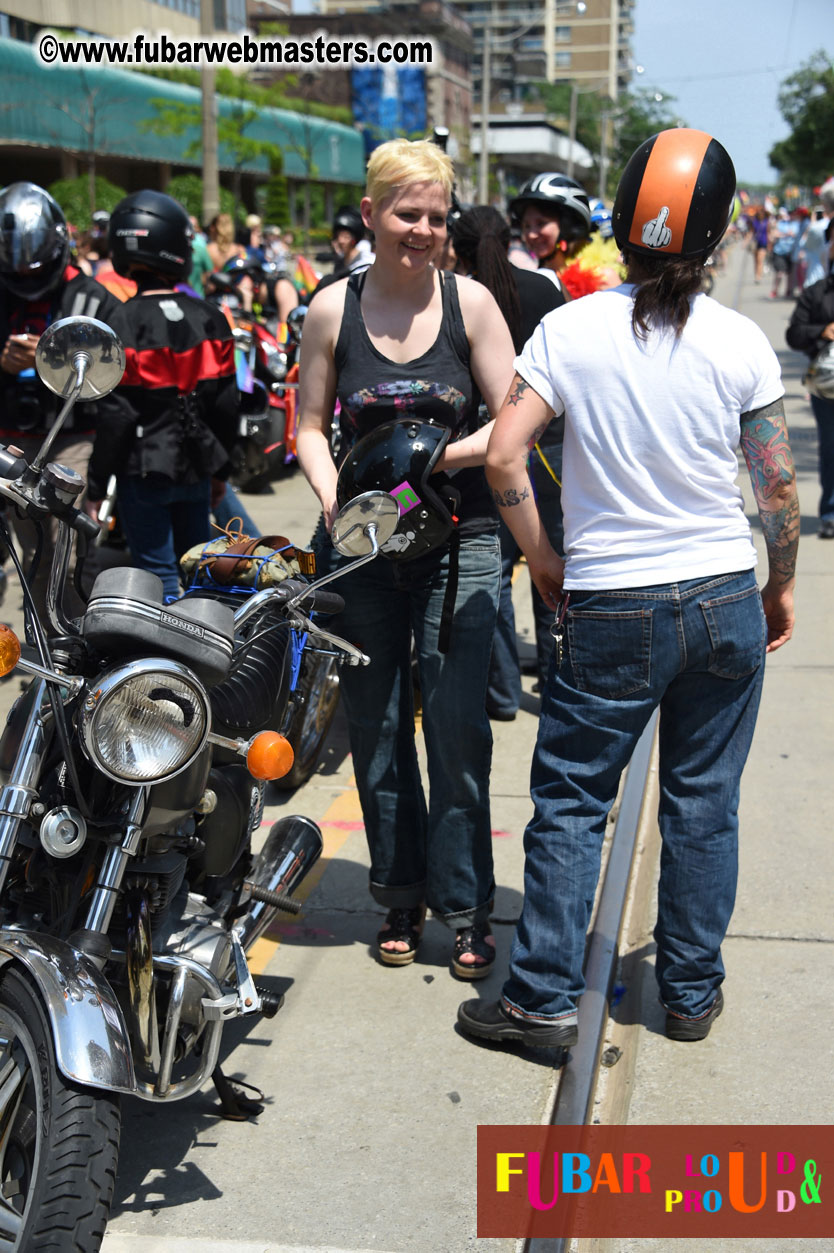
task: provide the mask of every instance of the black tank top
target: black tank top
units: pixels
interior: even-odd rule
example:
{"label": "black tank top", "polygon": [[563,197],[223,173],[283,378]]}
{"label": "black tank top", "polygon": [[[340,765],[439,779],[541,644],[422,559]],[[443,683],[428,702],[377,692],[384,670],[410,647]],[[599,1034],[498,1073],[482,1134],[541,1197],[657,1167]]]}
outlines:
{"label": "black tank top", "polygon": [[[424,354],[406,363],[394,362],[383,355],[372,343],[365,327],[360,301],[366,273],[348,278],[343,317],[334,354],[342,436],[340,458],[344,458],[357,440],[379,425],[401,418],[415,417],[430,419],[450,428],[453,441],[477,430],[480,397],[470,369],[470,351],[460,307],[454,274],[441,273],[442,319],[436,340]],[[466,535],[497,529],[497,517],[482,467],[471,467],[458,471],[452,478],[461,495],[459,532]]]}

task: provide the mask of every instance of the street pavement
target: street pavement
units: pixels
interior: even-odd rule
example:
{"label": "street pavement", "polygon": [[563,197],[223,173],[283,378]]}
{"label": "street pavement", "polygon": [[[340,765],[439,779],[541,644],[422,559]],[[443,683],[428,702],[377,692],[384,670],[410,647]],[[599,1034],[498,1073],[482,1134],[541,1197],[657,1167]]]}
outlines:
{"label": "street pavement", "polygon": [[[303,812],[322,826],[326,854],[306,885],[303,914],[274,928],[252,953],[261,983],[286,993],[286,1005],[274,1020],[228,1028],[223,1069],[265,1090],[266,1110],[255,1123],[219,1121],[213,1088],[168,1108],[125,1100],[121,1160],[105,1253],[466,1253],[511,1253],[513,1240],[477,1240],[475,1216],[475,1139],[477,1125],[548,1122],[557,1054],[473,1045],[455,1030],[456,1007],[465,996],[495,997],[500,990],[522,889],[522,834],[530,812],[528,777],[539,709],[527,676],[522,709],[512,723],[493,723],[492,826],[498,888],[493,921],[499,951],[495,972],[477,985],[464,984],[450,975],[451,933],[430,918],[417,961],[407,968],[383,967],[373,959],[372,943],[384,915],[367,894],[368,857],[343,720],[340,714],[315,777],[292,795],[270,790],[261,836],[284,813]],[[666,1041],[650,968],[627,989],[617,1011],[634,1064],[629,1121],[639,1123],[706,1123],[831,1122],[832,1043],[828,1020],[834,989],[831,954],[832,793],[826,782],[834,724],[831,695],[830,622],[834,599],[834,544],[816,539],[816,447],[814,427],[800,382],[803,360],[782,348],[791,302],[766,300],[767,286],[753,286],[750,255],[735,250],[715,295],[760,322],[782,357],[803,517],[795,639],[769,659],[762,712],[742,791],[741,877],[738,903],[725,949],[727,1006],[707,1041],[691,1046]],[[307,542],[317,519],[314,498],[299,472],[245,503],[264,532]],[[526,569],[515,585],[521,649],[532,656],[532,625]],[[666,1248],[669,1242],[619,1240],[618,1253]],[[638,942],[639,965],[651,967],[651,921]],[[706,1241],[696,1247],[723,1251],[730,1242]],[[741,482],[753,517],[752,494],[742,467]],[[832,1247],[818,1241],[792,1243],[791,1248]],[[784,1242],[759,1241],[755,1246],[775,1252]],[[680,1253],[696,1246],[676,1240]]]}

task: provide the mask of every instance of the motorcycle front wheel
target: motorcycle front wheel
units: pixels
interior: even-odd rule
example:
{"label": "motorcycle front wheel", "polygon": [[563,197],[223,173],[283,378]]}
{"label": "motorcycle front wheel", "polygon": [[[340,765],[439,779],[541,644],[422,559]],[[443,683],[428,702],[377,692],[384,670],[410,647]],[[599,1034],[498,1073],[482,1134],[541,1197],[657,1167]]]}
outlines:
{"label": "motorcycle front wheel", "polygon": [[51,1031],[40,998],[25,976],[8,967],[0,983],[0,1249],[39,1250],[78,1250],[95,1253],[103,1239],[114,1188],[119,1146],[120,1110],[117,1096],[73,1086],[56,1069]]}
{"label": "motorcycle front wheel", "polygon": [[338,706],[339,696],[339,681],[338,662],[335,657],[305,653],[301,665],[301,672],[296,690],[297,704],[286,733],[295,753],[293,766],[288,774],[273,783],[280,790],[292,790],[304,783],[312,775]]}

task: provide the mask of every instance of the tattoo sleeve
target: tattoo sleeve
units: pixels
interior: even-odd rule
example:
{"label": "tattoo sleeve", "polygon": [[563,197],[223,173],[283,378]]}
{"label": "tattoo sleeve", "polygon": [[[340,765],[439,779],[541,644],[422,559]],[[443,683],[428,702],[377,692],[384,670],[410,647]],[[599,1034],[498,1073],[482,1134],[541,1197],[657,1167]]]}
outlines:
{"label": "tattoo sleeve", "polygon": [[767,549],[771,577],[779,584],[789,583],[794,577],[800,525],[800,514],[796,490],[794,465],[787,432],[783,403],[781,399],[773,404],[741,414],[741,447],[749,472]]}

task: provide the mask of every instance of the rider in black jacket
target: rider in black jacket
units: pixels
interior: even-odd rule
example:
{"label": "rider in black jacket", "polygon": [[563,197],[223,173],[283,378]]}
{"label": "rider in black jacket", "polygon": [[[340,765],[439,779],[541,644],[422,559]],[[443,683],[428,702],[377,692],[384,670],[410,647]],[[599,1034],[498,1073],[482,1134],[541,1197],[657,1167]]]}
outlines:
{"label": "rider in black jacket", "polygon": [[150,189],[125,198],[115,209],[110,219],[110,248],[115,270],[137,282],[138,293],[118,309],[111,323],[125,347],[127,363],[124,379],[116,393],[127,403],[127,415],[98,434],[90,468],[90,497],[96,501],[104,495],[109,474],[116,474],[119,517],[135,563],[161,577],[166,597],[179,595],[178,556],[213,535],[209,517],[211,480],[228,473],[228,455],[236,437],[239,403],[232,330],[218,307],[173,289],[190,268],[192,228],[186,212],[174,199]]}
{"label": "rider in black jacket", "polygon": [[[31,462],[63,403],[41,383],[35,371],[35,351],[39,337],[50,324],[65,317],[81,315],[109,323],[120,302],[97,282],[69,264],[70,246],[67,224],[60,207],[46,191],[30,182],[18,182],[0,190],[0,441],[20,448]],[[95,402],[78,402],[51,450],[51,459],[74,468],[85,478],[95,429],[112,421],[120,413],[121,401],[111,396]],[[34,523],[12,513],[11,519],[28,567],[37,549],[38,531]],[[43,551],[32,587],[38,609],[44,610],[50,551]],[[82,603],[68,587],[65,607],[71,615],[81,612]],[[57,523],[51,523],[48,532],[48,544],[54,544]]]}

